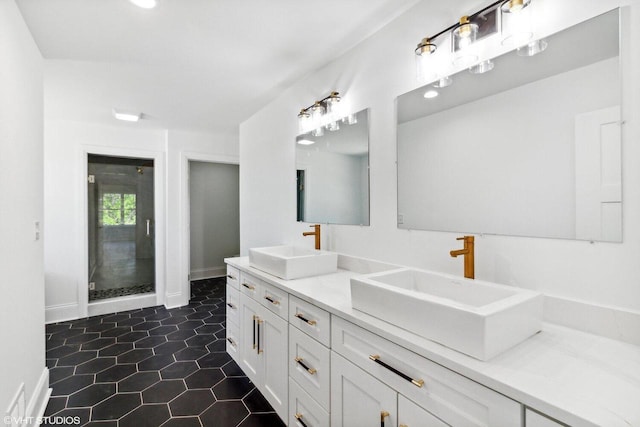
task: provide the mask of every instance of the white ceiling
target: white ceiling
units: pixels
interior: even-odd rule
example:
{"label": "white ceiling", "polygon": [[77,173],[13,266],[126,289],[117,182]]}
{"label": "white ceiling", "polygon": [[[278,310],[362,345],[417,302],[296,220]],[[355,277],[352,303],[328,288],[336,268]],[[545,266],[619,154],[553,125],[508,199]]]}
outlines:
{"label": "white ceiling", "polygon": [[126,0],[16,0],[19,7],[45,59],[45,93],[46,117],[115,124],[111,114],[112,107],[143,112],[146,119],[135,126],[155,128],[184,129],[221,132],[236,132],[238,124],[265,105],[284,88],[353,47],[420,0],[333,0],[311,1],[289,0],[159,0],[159,6],[151,10],[140,9]]}

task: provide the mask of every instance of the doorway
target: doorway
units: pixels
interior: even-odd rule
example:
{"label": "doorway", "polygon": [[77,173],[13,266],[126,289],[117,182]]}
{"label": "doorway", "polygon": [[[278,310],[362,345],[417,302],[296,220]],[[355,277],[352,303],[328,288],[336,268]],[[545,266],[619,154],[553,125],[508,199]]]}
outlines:
{"label": "doorway", "polygon": [[154,159],[118,157],[88,154],[88,262],[89,302],[132,295],[155,293],[155,247],[154,188]]}

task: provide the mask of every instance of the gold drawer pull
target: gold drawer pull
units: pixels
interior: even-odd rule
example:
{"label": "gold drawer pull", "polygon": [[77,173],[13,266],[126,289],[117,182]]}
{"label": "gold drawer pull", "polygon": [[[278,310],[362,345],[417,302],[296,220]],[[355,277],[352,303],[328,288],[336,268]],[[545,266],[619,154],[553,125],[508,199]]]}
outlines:
{"label": "gold drawer pull", "polygon": [[424,385],[424,380],[420,379],[414,379],[398,370],[385,363],[381,361],[379,355],[369,355],[369,359],[389,370],[404,379],[410,382],[421,389]]}
{"label": "gold drawer pull", "polygon": [[280,303],[280,302],[276,300],[269,296],[267,296],[263,297],[271,303],[275,305],[279,305]]}
{"label": "gold drawer pull", "polygon": [[243,283],[242,286],[250,290],[254,291],[255,289],[255,287],[246,283]]}
{"label": "gold drawer pull", "polygon": [[228,336],[227,340],[233,347],[237,347],[237,346],[233,339],[229,337]]}
{"label": "gold drawer pull", "polygon": [[298,364],[304,368],[310,375],[312,375],[316,374],[317,370],[313,368],[309,368],[303,361],[304,359],[300,357],[296,357],[295,360]]}
{"label": "gold drawer pull", "polygon": [[385,418],[390,416],[389,412],[385,411],[381,411],[380,415],[381,427],[385,427]]}
{"label": "gold drawer pull", "polygon": [[399,427],[409,427],[405,424],[400,424]]}
{"label": "gold drawer pull", "polygon": [[236,309],[236,306],[235,305],[231,303],[227,303],[227,306],[231,308],[232,309]]}
{"label": "gold drawer pull", "polygon": [[228,278],[232,280],[236,280],[237,279],[233,276],[229,274],[228,273],[227,278]]}
{"label": "gold drawer pull", "polygon": [[308,324],[312,326],[316,325],[317,322],[314,320],[310,320],[304,317],[304,315],[300,313],[296,313],[295,316]]}
{"label": "gold drawer pull", "polygon": [[299,424],[303,427],[307,427],[307,426],[302,419],[303,418],[302,414],[298,413],[297,412],[294,416]]}

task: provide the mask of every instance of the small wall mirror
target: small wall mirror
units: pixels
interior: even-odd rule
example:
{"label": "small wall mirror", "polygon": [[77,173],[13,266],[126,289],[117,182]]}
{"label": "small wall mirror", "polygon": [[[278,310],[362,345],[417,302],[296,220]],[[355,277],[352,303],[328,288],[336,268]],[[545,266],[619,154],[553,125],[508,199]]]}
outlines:
{"label": "small wall mirror", "polygon": [[[437,88],[429,85],[400,96],[398,100],[397,158],[398,162],[398,228],[618,242],[622,241],[622,201],[621,88],[619,46],[619,10],[614,10],[546,38],[547,49],[533,56],[519,56],[515,50],[494,59],[495,69],[483,74],[472,74],[466,71],[454,75],[452,86]],[[426,90],[437,90],[437,96],[426,99]]]}
{"label": "small wall mirror", "polygon": [[297,221],[306,222],[336,224],[369,225],[369,139],[368,110],[363,110],[337,121],[339,129],[331,131],[327,129],[322,136],[314,136],[310,133],[299,135],[296,140]]}

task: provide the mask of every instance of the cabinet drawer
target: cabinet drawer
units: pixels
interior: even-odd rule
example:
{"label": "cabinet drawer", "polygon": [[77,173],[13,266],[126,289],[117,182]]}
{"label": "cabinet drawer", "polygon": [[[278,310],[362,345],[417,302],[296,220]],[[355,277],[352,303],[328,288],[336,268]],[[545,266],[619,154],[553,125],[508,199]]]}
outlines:
{"label": "cabinet drawer", "polygon": [[339,353],[377,378],[412,400],[448,424],[470,426],[518,426],[522,425],[520,404],[496,392],[387,340],[333,315],[332,320],[332,349]]}
{"label": "cabinet drawer", "polygon": [[231,286],[237,289],[239,288],[240,271],[234,267],[227,265],[227,274],[226,281],[227,285]]}
{"label": "cabinet drawer", "polygon": [[299,329],[329,348],[330,346],[330,313],[296,297],[289,295],[289,323],[295,326]]}
{"label": "cabinet drawer", "polygon": [[295,380],[303,389],[321,405],[324,409],[328,410],[330,403],[330,350],[315,340],[300,331],[291,325],[289,328],[289,376]]}
{"label": "cabinet drawer", "polygon": [[272,285],[262,281],[259,293],[259,300],[261,304],[279,316],[286,320],[287,320],[288,308],[288,293]]}
{"label": "cabinet drawer", "polygon": [[419,406],[412,402],[402,395],[398,395],[398,427],[448,427],[448,425]]}
{"label": "cabinet drawer", "polygon": [[227,320],[233,322],[238,325],[239,323],[239,290],[227,284],[226,291],[226,312]]}
{"label": "cabinet drawer", "polygon": [[239,290],[240,288],[240,292],[256,300],[258,300],[262,287],[263,281],[245,272],[242,272],[239,283],[240,283]]}
{"label": "cabinet drawer", "polygon": [[329,427],[330,423],[330,417],[328,412],[327,412],[297,384],[294,380],[289,378],[289,426],[305,427]]}
{"label": "cabinet drawer", "polygon": [[240,361],[239,356],[240,344],[239,340],[240,336],[240,332],[238,324],[231,321],[227,321],[226,326],[226,350],[237,363]]}

